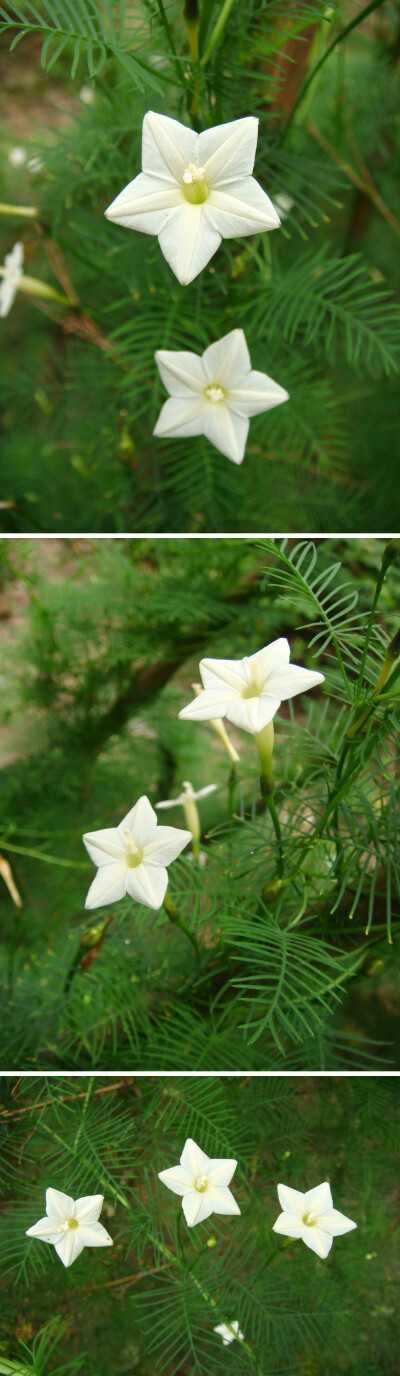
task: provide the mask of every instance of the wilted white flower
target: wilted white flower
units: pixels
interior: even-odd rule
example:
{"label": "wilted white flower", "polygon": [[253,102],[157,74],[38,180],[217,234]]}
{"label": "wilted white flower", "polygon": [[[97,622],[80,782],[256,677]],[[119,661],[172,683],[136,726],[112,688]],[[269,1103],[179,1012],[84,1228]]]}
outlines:
{"label": "wilted white flower", "polygon": [[334,1209],[329,1182],[325,1182],[303,1194],[299,1191],[281,1184],[277,1186],[279,1201],[283,1211],[273,1225],[274,1231],[294,1239],[300,1238],[321,1258],[326,1258],[331,1248],[334,1237],[342,1235],[357,1227],[357,1224],[338,1211]]}
{"label": "wilted white flower", "polygon": [[205,266],[218,248],[223,238],[240,237],[279,227],[279,216],[270,199],[252,176],[258,135],[258,120],[252,115],[197,133],[169,117],[149,111],[144,118],[142,136],[142,172],[122,190],[105,213],[108,218],[139,232],[157,235],[162,252],[181,284],[189,284]]}
{"label": "wilted white flower", "polygon": [[217,784],[211,784],[195,792],[192,787],[190,781],[183,781],[183,791],[176,799],[163,801],[155,805],[157,809],[168,809],[180,804],[184,810],[186,824],[196,842],[200,840],[201,832],[199,815],[198,810],[196,805],[197,801],[208,795],[216,790]]}
{"label": "wilted white flower", "polygon": [[27,158],[27,154],[25,148],[17,146],[11,149],[8,155],[8,159],[10,163],[13,167],[18,168],[22,166],[26,163]]}
{"label": "wilted white flower", "polygon": [[79,1255],[85,1246],[89,1247],[110,1246],[114,1243],[103,1225],[98,1221],[104,1199],[103,1194],[78,1198],[76,1201],[58,1190],[49,1187],[46,1191],[46,1216],[26,1231],[28,1236],[35,1237],[54,1246],[64,1266],[69,1267]]}
{"label": "wilted white flower", "polygon": [[23,273],[23,262],[24,252],[22,243],[18,242],[14,246],[10,253],[5,256],[2,280],[0,282],[0,317],[4,317],[9,313],[17,292]]}
{"label": "wilted white flower", "polygon": [[96,98],[94,89],[88,84],[84,84],[79,92],[79,97],[84,104],[90,105],[94,103]]}
{"label": "wilted white flower", "polygon": [[156,815],[147,797],[143,795],[117,827],[104,829],[85,834],[83,840],[90,857],[99,868],[87,895],[85,907],[93,909],[105,904],[117,902],[127,894],[138,902],[158,910],[163,903],[168,883],[167,866],[179,855],[191,838],[191,832],[169,827],[158,826]]}
{"label": "wilted white flower", "polygon": [[233,1321],[228,1325],[224,1323],[215,1327],[213,1331],[221,1335],[224,1346],[232,1342],[236,1338],[244,1342],[244,1336],[240,1330],[238,1321]]}
{"label": "wilted white flower", "polygon": [[172,1169],[159,1172],[159,1179],[176,1194],[183,1196],[182,1205],[186,1220],[189,1227],[203,1221],[213,1213],[224,1215],[238,1215],[241,1211],[228,1187],[238,1163],[234,1160],[210,1159],[197,1145],[192,1139],[187,1139],[180,1160],[180,1165]]}
{"label": "wilted white flower", "polygon": [[267,375],[252,369],[248,348],[243,330],[235,329],[208,347],[201,357],[191,352],[159,350],[154,354],[162,380],[171,397],[165,402],[153,432],[158,437],[188,437],[202,434],[229,459],[239,465],[243,460],[251,417],[274,407],[288,400],[288,393]]}
{"label": "wilted white flower", "polygon": [[294,204],[293,199],[284,193],[277,193],[274,198],[274,204],[278,211],[282,220],[286,219]]}
{"label": "wilted white flower", "polygon": [[199,664],[204,691],[179,713],[180,718],[198,720],[227,717],[231,722],[254,735],[261,732],[274,717],[282,702],[323,682],[324,675],[290,664],[290,647],[286,638],[280,638],[249,657],[238,660],[203,659]]}

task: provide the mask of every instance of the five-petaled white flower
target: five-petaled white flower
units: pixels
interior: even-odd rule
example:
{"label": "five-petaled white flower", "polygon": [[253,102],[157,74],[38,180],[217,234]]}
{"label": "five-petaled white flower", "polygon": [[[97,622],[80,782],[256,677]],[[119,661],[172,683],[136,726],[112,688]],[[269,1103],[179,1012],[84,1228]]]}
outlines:
{"label": "five-petaled white flower", "polygon": [[233,1321],[228,1325],[223,1323],[215,1327],[213,1331],[221,1335],[223,1343],[223,1345],[227,1345],[232,1342],[236,1338],[241,1341],[244,1341],[244,1336],[240,1330],[238,1321]]}
{"label": "five-petaled white flower", "polygon": [[226,716],[231,722],[253,734],[261,732],[266,725],[272,721],[282,702],[323,682],[324,675],[290,664],[290,647],[286,638],[280,638],[244,660],[227,660],[205,659],[200,662],[200,672],[205,690],[178,714],[182,719],[204,720]]}
{"label": "five-petaled white flower", "polygon": [[157,817],[147,797],[143,795],[117,827],[100,830],[83,835],[83,840],[90,857],[99,868],[87,895],[85,908],[94,908],[120,900],[127,894],[138,902],[158,910],[163,903],[168,883],[167,866],[177,857],[192,838],[189,831],[157,825]]}
{"label": "five-petaled white flower", "polygon": [[192,437],[202,434],[229,459],[238,465],[243,461],[251,417],[270,409],[288,400],[288,393],[266,374],[253,370],[243,329],[235,329],[208,347],[201,356],[189,352],[160,350],[154,354],[162,380],[171,397],[164,403],[153,433],[159,437]]}
{"label": "five-petaled white flower", "polygon": [[220,1214],[238,1215],[241,1211],[228,1187],[234,1173],[237,1164],[236,1160],[210,1159],[190,1137],[186,1142],[180,1160],[180,1165],[174,1168],[159,1172],[159,1179],[175,1193],[182,1196],[182,1205],[186,1220],[189,1227],[203,1221],[213,1213]]}
{"label": "five-petaled white flower", "polygon": [[2,272],[2,279],[0,282],[0,317],[5,317],[9,312],[16,296],[23,273],[23,263],[24,253],[23,244],[19,242],[14,245],[10,253],[5,256],[4,265]]}
{"label": "five-petaled white flower", "polygon": [[122,190],[105,212],[108,219],[144,233],[157,235],[162,252],[181,284],[189,284],[205,266],[218,248],[223,238],[240,237],[276,228],[280,223],[279,215],[269,198],[252,176],[258,135],[258,119],[250,116],[208,129],[199,134],[169,117],[150,111],[144,117],[142,135],[142,172]]}
{"label": "five-petaled white flower", "polygon": [[49,1187],[46,1192],[46,1216],[26,1231],[28,1235],[53,1244],[64,1266],[70,1266],[85,1247],[113,1246],[113,1241],[104,1227],[98,1220],[103,1205],[104,1195],[80,1197],[75,1201],[64,1193]]}
{"label": "five-petaled white flower", "polygon": [[281,1184],[277,1186],[279,1201],[283,1211],[273,1225],[273,1231],[295,1239],[301,1238],[320,1258],[326,1258],[331,1248],[334,1237],[342,1235],[357,1227],[356,1223],[334,1208],[329,1183],[325,1182],[305,1193]]}

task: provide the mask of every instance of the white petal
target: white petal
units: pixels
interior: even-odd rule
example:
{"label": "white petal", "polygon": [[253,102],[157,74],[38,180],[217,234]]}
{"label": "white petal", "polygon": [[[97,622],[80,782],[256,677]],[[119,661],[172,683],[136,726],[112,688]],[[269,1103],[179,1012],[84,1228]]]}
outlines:
{"label": "white petal", "polygon": [[104,1199],[104,1195],[96,1195],[77,1198],[75,1202],[75,1208],[74,1215],[78,1220],[80,1224],[84,1222],[87,1224],[97,1222],[103,1205]]}
{"label": "white petal", "polygon": [[53,1188],[49,1187],[46,1191],[46,1212],[50,1218],[58,1219],[63,1223],[67,1217],[74,1216],[74,1200],[69,1196],[64,1193]]}
{"label": "white petal", "polygon": [[141,863],[140,865],[127,871],[126,884],[126,892],[136,901],[155,910],[159,910],[163,902],[168,882],[167,870],[160,865],[148,865]]}
{"label": "white petal", "polygon": [[203,396],[185,400],[174,396],[168,399],[164,404],[154,428],[153,434],[160,438],[177,436],[177,438],[198,436],[204,432],[203,420],[206,407]]}
{"label": "white petal", "polygon": [[106,828],[95,832],[85,834],[82,839],[90,857],[97,866],[109,865],[111,858],[121,862],[124,860],[125,850],[118,828]]}
{"label": "white petal", "polygon": [[318,1219],[318,1226],[333,1237],[340,1236],[357,1227],[356,1223],[337,1210],[333,1208],[329,1212],[319,1214]]}
{"label": "white petal", "polygon": [[228,1187],[237,1166],[237,1161],[232,1159],[210,1159],[207,1172],[208,1181],[212,1187]]}
{"label": "white petal", "polygon": [[302,692],[307,691],[317,685],[324,681],[324,675],[303,668],[290,663],[283,672],[277,670],[270,673],[268,679],[268,688],[270,692],[279,696],[282,701],[286,700]]}
{"label": "white petal", "polygon": [[142,135],[142,166],[144,171],[166,178],[172,178],[177,182],[182,182],[184,172],[190,162],[197,164],[196,152],[198,137],[191,129],[172,118],[149,111],[144,117]]}
{"label": "white petal", "polygon": [[249,661],[250,665],[257,664],[259,668],[262,680],[265,684],[274,669],[283,672],[290,659],[290,647],[287,638],[279,638],[263,648],[249,657]]}
{"label": "white petal", "polygon": [[10,274],[10,276],[5,277],[0,280],[0,317],[5,318],[8,314],[14,301],[18,288],[18,282],[15,276]]}
{"label": "white petal", "polygon": [[157,835],[155,840],[144,848],[144,862],[147,866],[150,861],[152,866],[157,865],[167,866],[178,857],[184,848],[192,839],[192,833],[187,830],[159,825],[157,829]]}
{"label": "white petal", "polygon": [[79,1235],[84,1246],[92,1246],[96,1247],[113,1245],[113,1241],[105,1228],[100,1222],[86,1222],[79,1226]]}
{"label": "white petal", "polygon": [[213,1211],[213,1206],[209,1191],[203,1194],[194,1189],[183,1196],[182,1205],[186,1220],[189,1227],[193,1226],[197,1223],[204,1221]]}
{"label": "white petal", "polygon": [[155,838],[157,827],[157,819],[156,814],[150,803],[149,799],[143,794],[137,802],[120,823],[118,829],[123,845],[124,843],[124,832],[127,831],[132,835],[138,847],[143,848]]}
{"label": "white petal", "polygon": [[4,266],[10,271],[16,274],[20,274],[22,271],[24,256],[24,247],[22,242],[17,242],[13,247],[10,253],[5,255]]}
{"label": "white petal", "polygon": [[250,417],[270,409],[288,400],[290,395],[266,374],[253,370],[239,385],[229,386],[228,397],[228,405],[242,415]]}
{"label": "white petal", "polygon": [[225,716],[232,703],[236,700],[237,694],[234,690],[221,686],[221,689],[206,690],[195,698],[195,700],[180,711],[178,715],[180,719],[203,720],[217,720]]}
{"label": "white petal", "polygon": [[210,401],[204,415],[203,428],[206,438],[226,457],[239,466],[243,461],[249,426],[249,420],[230,410],[228,405],[222,402],[214,404]]}
{"label": "white petal", "polygon": [[305,1210],[305,1194],[293,1188],[282,1184],[278,1184],[277,1189],[279,1202],[283,1211],[296,1214],[301,1218]]}
{"label": "white petal", "polygon": [[105,216],[109,220],[139,232],[158,235],[166,221],[168,211],[180,205],[184,199],[183,193],[174,181],[168,182],[158,177],[140,173],[136,178],[127,184],[105,211]]}
{"label": "white petal", "polygon": [[181,1165],[158,1173],[159,1179],[170,1189],[175,1193],[179,1195],[184,1195],[193,1189],[193,1176],[191,1171]]}
{"label": "white petal", "polygon": [[319,1226],[315,1225],[311,1227],[304,1227],[303,1234],[303,1240],[309,1248],[315,1252],[320,1258],[325,1259],[331,1248],[333,1239],[328,1233],[323,1230]]}
{"label": "white petal", "polygon": [[279,700],[268,699],[268,702],[260,696],[246,699],[239,699],[230,706],[226,714],[228,720],[233,724],[253,734],[257,734],[272,720],[280,705]]}
{"label": "white petal", "polygon": [[206,182],[210,186],[227,182],[234,178],[251,175],[254,164],[258,133],[258,120],[251,115],[204,131],[199,135],[197,152],[200,166],[204,166],[206,171]]}
{"label": "white petal", "polygon": [[193,1181],[199,1176],[208,1173],[209,1162],[209,1158],[193,1140],[189,1138],[186,1141],[181,1155],[180,1162],[184,1169],[191,1173]]}
{"label": "white petal", "polygon": [[221,240],[221,233],[210,221],[206,212],[211,198],[199,205],[192,205],[187,202],[175,210],[169,212],[168,221],[159,233],[159,244],[166,259],[181,284],[188,285],[206,265],[219,247]]}
{"label": "white petal", "polygon": [[273,1225],[273,1229],[277,1234],[287,1236],[295,1239],[303,1237],[304,1225],[298,1214],[294,1212],[284,1211],[278,1217]]}
{"label": "white petal", "polygon": [[212,1211],[220,1215],[240,1215],[241,1211],[229,1188],[221,1187],[215,1188],[211,1187],[207,1192],[207,1197],[212,1198]]}
{"label": "white petal", "polygon": [[333,1208],[332,1196],[330,1186],[328,1182],[323,1182],[321,1185],[314,1187],[304,1195],[304,1207],[303,1212],[308,1212],[312,1211],[316,1214],[325,1213],[329,1211]]}
{"label": "white petal", "polygon": [[203,358],[187,351],[178,351],[158,350],[155,355],[156,362],[164,385],[171,396],[188,397],[192,394],[202,394],[209,380],[203,361]]}
{"label": "white petal", "polygon": [[235,329],[209,346],[205,351],[202,359],[204,370],[208,383],[218,383],[225,388],[231,388],[238,384],[241,379],[250,375],[251,361],[243,329]]}
{"label": "white petal", "polygon": [[39,1238],[44,1241],[54,1243],[55,1239],[59,1236],[62,1231],[62,1225],[61,1220],[50,1219],[46,1216],[26,1230],[26,1235]]}
{"label": "white petal", "polygon": [[120,901],[126,895],[126,880],[129,872],[125,863],[114,862],[99,869],[89,889],[85,902],[85,908],[93,909],[106,904]]}
{"label": "white petal", "polygon": [[204,686],[207,690],[216,688],[222,684],[226,684],[237,693],[242,693],[244,688],[247,687],[249,677],[243,660],[216,659],[204,658],[200,662],[199,668]]}
{"label": "white petal", "polygon": [[277,228],[280,224],[280,219],[271,201],[253,177],[247,179],[230,183],[226,190],[215,188],[211,191],[206,203],[208,218],[214,229],[223,237],[241,237],[258,232]]}
{"label": "white petal", "polygon": [[67,1230],[55,1244],[55,1249],[62,1262],[66,1267],[70,1266],[79,1255],[84,1247],[84,1243],[81,1237],[79,1229],[71,1231]]}

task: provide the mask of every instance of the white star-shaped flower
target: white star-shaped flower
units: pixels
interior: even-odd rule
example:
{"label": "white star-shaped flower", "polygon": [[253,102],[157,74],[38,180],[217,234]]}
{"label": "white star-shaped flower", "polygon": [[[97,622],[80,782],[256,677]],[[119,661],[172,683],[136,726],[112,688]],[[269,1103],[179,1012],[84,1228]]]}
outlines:
{"label": "white star-shaped flower", "polygon": [[5,317],[9,312],[16,296],[23,273],[23,263],[24,253],[23,244],[19,242],[14,245],[10,253],[5,256],[4,267],[0,284],[0,317]]}
{"label": "white star-shaped flower", "polygon": [[98,867],[98,872],[90,887],[84,907],[92,909],[110,903],[116,902],[128,895],[140,903],[159,910],[163,902],[168,884],[167,866],[177,857],[192,838],[191,832],[157,825],[157,817],[147,797],[143,795],[116,828],[109,828],[85,834],[83,840],[90,857]]}
{"label": "white star-shaped flower", "polygon": [[237,1164],[236,1160],[211,1159],[202,1151],[192,1139],[187,1139],[180,1160],[180,1165],[174,1168],[159,1172],[159,1179],[175,1193],[182,1196],[182,1206],[188,1226],[191,1227],[209,1217],[213,1212],[222,1215],[239,1215],[241,1211],[228,1187],[234,1173]]}
{"label": "white star-shaped flower", "polygon": [[46,1215],[26,1231],[28,1236],[35,1237],[54,1246],[64,1266],[69,1267],[79,1255],[85,1246],[89,1247],[110,1246],[114,1243],[103,1225],[98,1221],[104,1199],[103,1195],[88,1196],[79,1198],[75,1201],[64,1193],[49,1187],[46,1191]]}
{"label": "white star-shaped flower", "polygon": [[184,806],[187,802],[196,802],[217,789],[217,784],[211,784],[197,791],[194,791],[189,781],[184,781],[182,787],[183,791],[177,798],[169,800],[162,801],[156,804],[156,809],[169,809],[178,805]]}
{"label": "white star-shaped flower", "polygon": [[279,1201],[283,1211],[273,1225],[273,1231],[295,1239],[301,1238],[321,1259],[326,1258],[331,1248],[334,1237],[342,1235],[357,1227],[356,1223],[334,1208],[329,1183],[325,1182],[305,1193],[281,1184],[277,1186]]}
{"label": "white star-shaped flower", "polygon": [[208,347],[201,356],[189,352],[158,350],[155,355],[161,378],[171,396],[164,404],[153,433],[158,437],[190,437],[202,434],[229,459],[238,465],[242,463],[249,429],[250,417],[270,409],[288,400],[288,393],[266,374],[253,370],[243,329],[235,329]]}
{"label": "white star-shaped flower", "polygon": [[157,236],[164,256],[182,285],[190,283],[206,265],[220,245],[222,238],[241,237],[278,227],[281,220],[270,199],[252,176],[258,135],[258,120],[252,115],[197,133],[172,118],[149,111],[144,117],[142,135],[142,172],[122,190],[105,212],[107,217],[126,227]]}
{"label": "white star-shaped flower", "polygon": [[223,1343],[223,1345],[227,1345],[236,1339],[244,1342],[244,1336],[240,1330],[238,1321],[233,1321],[228,1325],[224,1323],[215,1327],[213,1331],[221,1335]]}
{"label": "white star-shaped flower", "polygon": [[323,675],[289,663],[290,647],[286,638],[280,638],[249,657],[241,660],[227,660],[205,659],[200,662],[200,672],[205,690],[178,714],[180,718],[198,720],[227,717],[231,722],[254,735],[260,732],[271,722],[282,702],[323,682]]}

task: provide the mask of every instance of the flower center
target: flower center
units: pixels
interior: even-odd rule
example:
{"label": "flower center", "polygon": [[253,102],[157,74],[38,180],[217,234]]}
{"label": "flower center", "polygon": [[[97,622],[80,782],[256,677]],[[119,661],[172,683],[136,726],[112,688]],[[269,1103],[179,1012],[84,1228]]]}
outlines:
{"label": "flower center", "polygon": [[196,205],[204,203],[208,196],[208,187],[205,178],[205,169],[202,167],[196,167],[194,164],[190,163],[183,173],[183,192],[186,200],[191,204]]}
{"label": "flower center", "polygon": [[245,699],[253,698],[261,694],[263,687],[263,682],[260,669],[256,660],[251,665],[249,660],[246,657],[243,662],[246,666],[249,673],[249,681],[244,687],[242,693],[242,698]]}
{"label": "flower center", "polygon": [[76,1230],[79,1226],[79,1223],[77,1219],[73,1217],[68,1217],[64,1222],[62,1226],[64,1231]]}
{"label": "flower center", "polygon": [[318,1215],[314,1212],[304,1213],[302,1220],[305,1225],[309,1227],[313,1226],[317,1223],[318,1219]]}
{"label": "flower center", "polygon": [[142,863],[143,857],[143,850],[139,847],[138,847],[131,834],[126,828],[124,831],[124,838],[127,849],[126,858],[126,863],[129,868],[136,868]]}
{"label": "flower center", "polygon": [[206,1175],[199,1175],[195,1181],[195,1187],[197,1191],[202,1193],[206,1191],[208,1187],[208,1181]]}
{"label": "flower center", "polygon": [[225,397],[224,391],[219,384],[212,384],[205,389],[205,395],[210,402],[214,404],[223,401]]}

